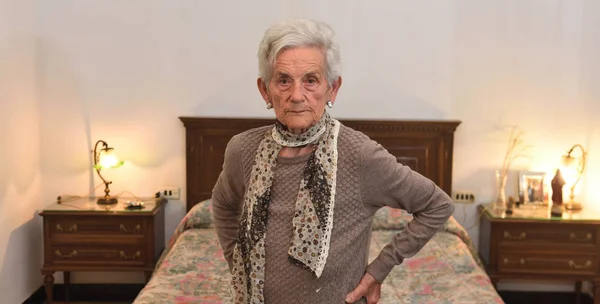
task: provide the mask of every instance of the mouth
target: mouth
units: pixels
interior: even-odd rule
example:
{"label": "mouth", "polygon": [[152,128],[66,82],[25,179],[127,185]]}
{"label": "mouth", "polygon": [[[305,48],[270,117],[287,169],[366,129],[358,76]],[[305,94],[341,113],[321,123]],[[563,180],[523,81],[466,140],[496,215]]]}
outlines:
{"label": "mouth", "polygon": [[308,111],[306,110],[295,110],[291,111],[287,111],[288,113],[295,114],[302,114]]}

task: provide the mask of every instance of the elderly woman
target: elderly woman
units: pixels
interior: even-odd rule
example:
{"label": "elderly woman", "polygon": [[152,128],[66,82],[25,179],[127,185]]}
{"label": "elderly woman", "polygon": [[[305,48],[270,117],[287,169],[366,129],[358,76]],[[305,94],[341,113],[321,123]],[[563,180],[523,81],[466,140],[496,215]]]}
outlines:
{"label": "elderly woman", "polygon": [[[380,145],[362,133],[346,127],[327,113],[326,106],[332,107],[341,86],[339,50],[330,27],[324,23],[301,19],[280,22],[266,30],[258,51],[260,75],[256,83],[268,109],[273,109],[276,117],[274,125],[249,130],[233,137],[227,146],[223,170],[213,191],[214,219],[226,260],[231,270],[233,299],[237,303],[365,303],[378,303],[382,283],[392,268],[419,251],[454,211],[451,199],[430,180],[402,165]],[[368,265],[368,251],[372,220],[376,211],[383,206],[403,209],[414,215],[414,219]]]}

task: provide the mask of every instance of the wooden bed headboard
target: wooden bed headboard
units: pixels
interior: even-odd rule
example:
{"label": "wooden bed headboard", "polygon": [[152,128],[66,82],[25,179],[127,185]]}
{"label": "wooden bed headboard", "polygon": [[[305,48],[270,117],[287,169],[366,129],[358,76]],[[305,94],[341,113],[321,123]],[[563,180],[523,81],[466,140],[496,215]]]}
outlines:
{"label": "wooden bed headboard", "polygon": [[[432,180],[447,193],[451,196],[453,148],[454,133],[461,121],[423,121],[339,120],[345,125],[364,133],[372,139],[378,142],[392,154],[396,156],[399,162],[408,166]],[[179,117],[185,126],[186,142],[186,211],[190,210],[196,203],[211,197],[213,187],[222,169],[225,149],[229,140],[235,135],[249,129],[266,125],[273,124],[274,119],[218,118],[192,117]]]}

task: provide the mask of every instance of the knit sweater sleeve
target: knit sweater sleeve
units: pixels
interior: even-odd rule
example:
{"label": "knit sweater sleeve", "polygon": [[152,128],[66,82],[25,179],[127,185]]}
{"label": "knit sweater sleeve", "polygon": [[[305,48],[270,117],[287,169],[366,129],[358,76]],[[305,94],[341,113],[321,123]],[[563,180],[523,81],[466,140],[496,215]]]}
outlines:
{"label": "knit sweater sleeve", "polygon": [[383,281],[395,265],[401,264],[405,258],[410,257],[419,252],[451,215],[454,210],[453,200],[433,182],[420,174],[397,162],[396,157],[392,155],[379,144],[369,139],[362,148],[360,172],[361,196],[366,207],[374,213],[378,209],[384,206],[406,210],[413,215],[413,220],[407,224],[407,227],[394,236],[391,242],[384,247],[379,254],[367,267],[366,271],[370,274],[379,282]]}
{"label": "knit sweater sleeve", "polygon": [[234,136],[227,145],[224,157],[224,161],[222,171],[219,176],[212,193],[213,217],[216,231],[222,248],[230,269],[232,269],[232,259],[234,247],[238,236],[239,224],[239,220],[243,211],[244,181],[244,176],[242,168],[242,160],[241,156],[242,150],[240,136]]}

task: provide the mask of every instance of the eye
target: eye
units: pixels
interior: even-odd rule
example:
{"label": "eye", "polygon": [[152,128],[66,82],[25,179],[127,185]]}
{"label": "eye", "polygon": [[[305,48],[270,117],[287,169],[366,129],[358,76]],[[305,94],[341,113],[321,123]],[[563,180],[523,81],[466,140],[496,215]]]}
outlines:
{"label": "eye", "polygon": [[306,82],[311,85],[318,84],[318,80],[314,77],[311,77],[307,79]]}
{"label": "eye", "polygon": [[291,82],[289,78],[281,78],[279,79],[278,79],[277,83],[281,85],[289,85]]}

